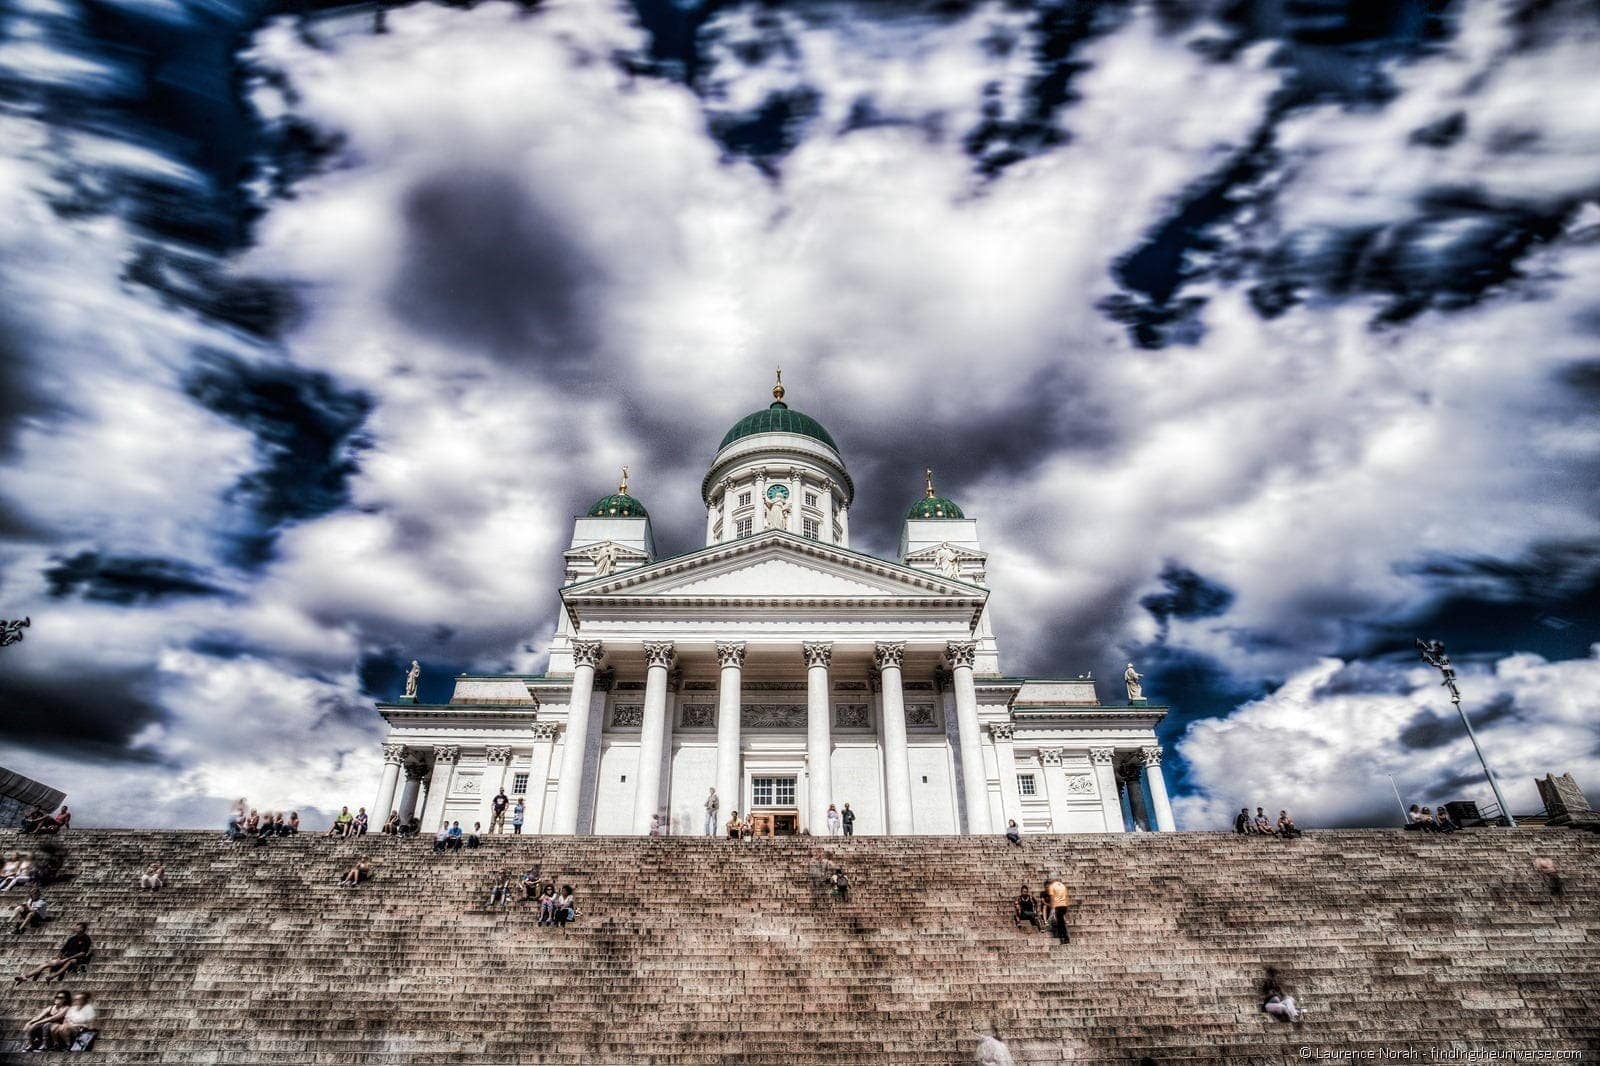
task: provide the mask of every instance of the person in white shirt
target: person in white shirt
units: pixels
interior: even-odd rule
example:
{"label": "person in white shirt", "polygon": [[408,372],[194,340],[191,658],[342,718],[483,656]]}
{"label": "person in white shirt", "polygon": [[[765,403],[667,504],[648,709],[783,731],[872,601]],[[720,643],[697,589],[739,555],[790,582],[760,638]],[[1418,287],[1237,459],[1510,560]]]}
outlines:
{"label": "person in white shirt", "polygon": [[711,787],[705,802],[705,836],[718,836],[719,824],[718,814],[720,805],[720,801],[715,788]]}
{"label": "person in white shirt", "polygon": [[826,825],[828,836],[836,836],[840,835],[841,829],[841,817],[834,804],[830,804],[826,813]]}
{"label": "person in white shirt", "polygon": [[148,890],[158,890],[166,885],[164,867],[161,863],[152,863],[147,866],[145,871],[140,878],[140,888]]}
{"label": "person in white shirt", "polygon": [[51,1030],[51,1042],[59,1050],[68,1050],[80,1034],[91,1027],[96,1017],[96,1011],[91,1001],[90,993],[81,991],[74,994],[71,1007],[67,1010],[63,1021]]}
{"label": "person in white shirt", "polygon": [[14,934],[19,934],[29,927],[40,927],[49,917],[48,905],[39,889],[35,888],[26,900],[15,907],[11,913]]}

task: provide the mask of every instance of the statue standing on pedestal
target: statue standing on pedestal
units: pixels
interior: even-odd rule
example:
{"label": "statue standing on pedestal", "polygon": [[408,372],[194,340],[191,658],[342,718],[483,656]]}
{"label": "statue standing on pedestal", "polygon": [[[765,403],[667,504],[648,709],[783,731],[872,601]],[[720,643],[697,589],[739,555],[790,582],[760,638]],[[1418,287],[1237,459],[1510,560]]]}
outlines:
{"label": "statue standing on pedestal", "polygon": [[413,659],[405,677],[404,698],[416,699],[418,684],[421,672],[419,662]]}
{"label": "statue standing on pedestal", "polygon": [[942,544],[935,550],[934,559],[936,568],[941,575],[951,578],[958,578],[960,574],[959,561],[956,552],[947,544]]}
{"label": "statue standing on pedestal", "polygon": [[1142,690],[1142,675],[1136,671],[1134,666],[1130,661],[1125,671],[1124,678],[1127,691],[1127,696],[1130,701],[1140,701],[1145,700]]}
{"label": "statue standing on pedestal", "polygon": [[616,545],[610,541],[606,541],[600,547],[595,557],[595,576],[607,576],[615,570],[618,560],[618,553]]}
{"label": "statue standing on pedestal", "polygon": [[789,526],[788,522],[790,506],[786,497],[777,497],[768,500],[766,507],[766,527],[772,529],[788,530]]}

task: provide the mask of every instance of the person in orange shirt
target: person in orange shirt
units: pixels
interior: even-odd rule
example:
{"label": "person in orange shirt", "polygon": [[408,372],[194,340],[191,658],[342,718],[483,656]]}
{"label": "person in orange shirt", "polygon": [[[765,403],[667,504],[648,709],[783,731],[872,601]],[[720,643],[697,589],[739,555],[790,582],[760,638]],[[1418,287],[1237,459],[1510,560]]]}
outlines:
{"label": "person in orange shirt", "polygon": [[1059,879],[1052,878],[1046,882],[1045,888],[1051,923],[1062,944],[1070,943],[1070,938],[1067,926],[1067,912],[1072,902],[1065,886]]}

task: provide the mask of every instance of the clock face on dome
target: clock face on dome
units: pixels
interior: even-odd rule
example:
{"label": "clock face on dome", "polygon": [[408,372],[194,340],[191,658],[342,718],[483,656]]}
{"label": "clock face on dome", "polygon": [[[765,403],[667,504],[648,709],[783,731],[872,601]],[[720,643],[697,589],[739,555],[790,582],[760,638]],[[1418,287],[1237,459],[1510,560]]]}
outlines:
{"label": "clock face on dome", "polygon": [[776,484],[769,487],[766,491],[765,495],[768,500],[774,500],[786,499],[790,494],[786,486],[780,484]]}

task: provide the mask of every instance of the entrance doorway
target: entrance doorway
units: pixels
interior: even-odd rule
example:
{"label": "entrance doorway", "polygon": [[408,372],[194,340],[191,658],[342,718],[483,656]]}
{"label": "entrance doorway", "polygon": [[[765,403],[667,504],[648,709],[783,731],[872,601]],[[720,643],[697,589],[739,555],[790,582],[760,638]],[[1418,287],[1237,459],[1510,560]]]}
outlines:
{"label": "entrance doorway", "polygon": [[784,836],[795,835],[799,832],[800,824],[797,800],[797,777],[789,775],[761,775],[751,777],[751,818],[756,836]]}

